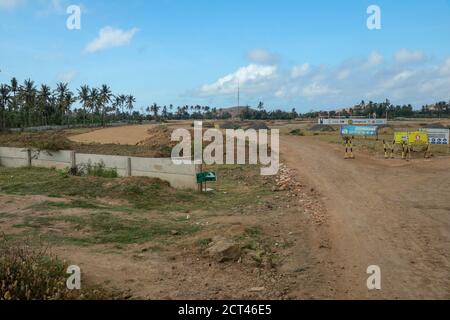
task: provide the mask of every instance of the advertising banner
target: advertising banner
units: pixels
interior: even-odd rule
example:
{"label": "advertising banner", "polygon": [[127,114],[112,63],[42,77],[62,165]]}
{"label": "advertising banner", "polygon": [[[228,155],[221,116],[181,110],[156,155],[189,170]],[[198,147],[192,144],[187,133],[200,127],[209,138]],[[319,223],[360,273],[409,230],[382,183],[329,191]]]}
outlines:
{"label": "advertising banner", "polygon": [[358,126],[348,125],[350,126],[345,126],[341,128],[341,135],[346,136],[359,136],[357,135],[364,136],[377,136],[378,127],[376,126]]}
{"label": "advertising banner", "polygon": [[335,119],[319,118],[318,124],[323,125],[386,125],[388,120],[384,119]]}
{"label": "advertising banner", "polygon": [[395,132],[395,143],[398,144],[402,144],[402,142],[408,142],[409,138],[408,137],[408,132]]}
{"label": "advertising banner", "polygon": [[448,129],[425,129],[424,131],[428,133],[429,143],[433,145],[448,145],[449,143],[450,130]]}
{"label": "advertising banner", "polygon": [[429,139],[428,134],[427,132],[421,131],[417,131],[413,132],[396,132],[395,134],[395,138],[396,144],[401,144],[402,142],[406,142],[410,144],[428,144]]}

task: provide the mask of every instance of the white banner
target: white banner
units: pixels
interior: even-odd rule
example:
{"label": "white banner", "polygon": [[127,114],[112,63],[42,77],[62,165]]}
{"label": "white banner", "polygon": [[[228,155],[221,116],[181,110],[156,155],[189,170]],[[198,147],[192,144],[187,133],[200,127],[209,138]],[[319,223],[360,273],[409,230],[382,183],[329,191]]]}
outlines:
{"label": "white banner", "polygon": [[450,129],[424,129],[423,131],[427,132],[429,137],[429,143],[435,145],[448,145],[449,143]]}
{"label": "white banner", "polygon": [[386,125],[388,120],[384,119],[335,119],[323,118],[319,118],[318,123],[320,125]]}

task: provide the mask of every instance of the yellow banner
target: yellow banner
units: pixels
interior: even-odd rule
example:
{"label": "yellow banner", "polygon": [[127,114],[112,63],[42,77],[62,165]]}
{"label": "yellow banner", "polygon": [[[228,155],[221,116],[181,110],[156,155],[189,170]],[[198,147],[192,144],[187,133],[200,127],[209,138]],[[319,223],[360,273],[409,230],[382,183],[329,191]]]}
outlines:
{"label": "yellow banner", "polygon": [[409,132],[408,137],[409,135],[409,143],[412,144],[428,144],[429,139],[428,138],[428,133],[424,132],[420,132],[419,131],[415,132]]}
{"label": "yellow banner", "polygon": [[402,144],[402,142],[408,142],[408,132],[395,132],[395,143],[398,144]]}
{"label": "yellow banner", "polygon": [[406,142],[410,144],[428,144],[429,139],[428,137],[428,133],[424,132],[416,131],[414,132],[395,132],[395,140],[396,144],[402,144],[402,142]]}

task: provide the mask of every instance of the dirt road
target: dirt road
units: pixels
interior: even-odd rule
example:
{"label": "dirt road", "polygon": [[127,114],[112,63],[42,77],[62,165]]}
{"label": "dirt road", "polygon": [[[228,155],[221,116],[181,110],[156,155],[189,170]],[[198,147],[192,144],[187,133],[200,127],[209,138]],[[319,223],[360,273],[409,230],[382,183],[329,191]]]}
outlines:
{"label": "dirt road", "polygon": [[[450,299],[450,159],[417,160],[407,163],[400,160],[383,160],[356,153],[356,160],[343,160],[343,151],[339,146],[319,141],[312,137],[296,137],[284,136],[282,140],[282,159],[288,166],[297,170],[299,177],[319,191],[328,210],[329,218],[326,227],[323,231],[329,239],[328,263],[329,269],[329,278],[335,280],[336,298],[373,298],[406,299],[427,298]],[[366,270],[369,265],[377,265],[381,268],[382,278],[382,291],[369,291],[366,285],[367,277]]]}

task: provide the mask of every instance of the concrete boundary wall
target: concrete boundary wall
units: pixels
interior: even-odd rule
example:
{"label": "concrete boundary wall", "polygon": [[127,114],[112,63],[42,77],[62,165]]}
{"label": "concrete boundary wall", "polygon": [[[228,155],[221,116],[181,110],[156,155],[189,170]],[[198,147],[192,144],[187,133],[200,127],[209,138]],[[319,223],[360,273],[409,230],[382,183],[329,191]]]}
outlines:
{"label": "concrete boundary wall", "polygon": [[200,170],[200,166],[190,164],[174,165],[171,159],[161,158],[144,158],[120,156],[101,155],[76,153],[73,151],[59,151],[55,152],[45,151],[39,151],[20,148],[4,148],[0,147],[0,166],[9,167],[24,167],[31,166],[47,168],[66,169],[77,167],[82,165],[103,163],[107,169],[115,169],[120,177],[135,176],[157,178],[169,182],[172,187],[179,189],[188,189],[197,190],[196,175]]}

